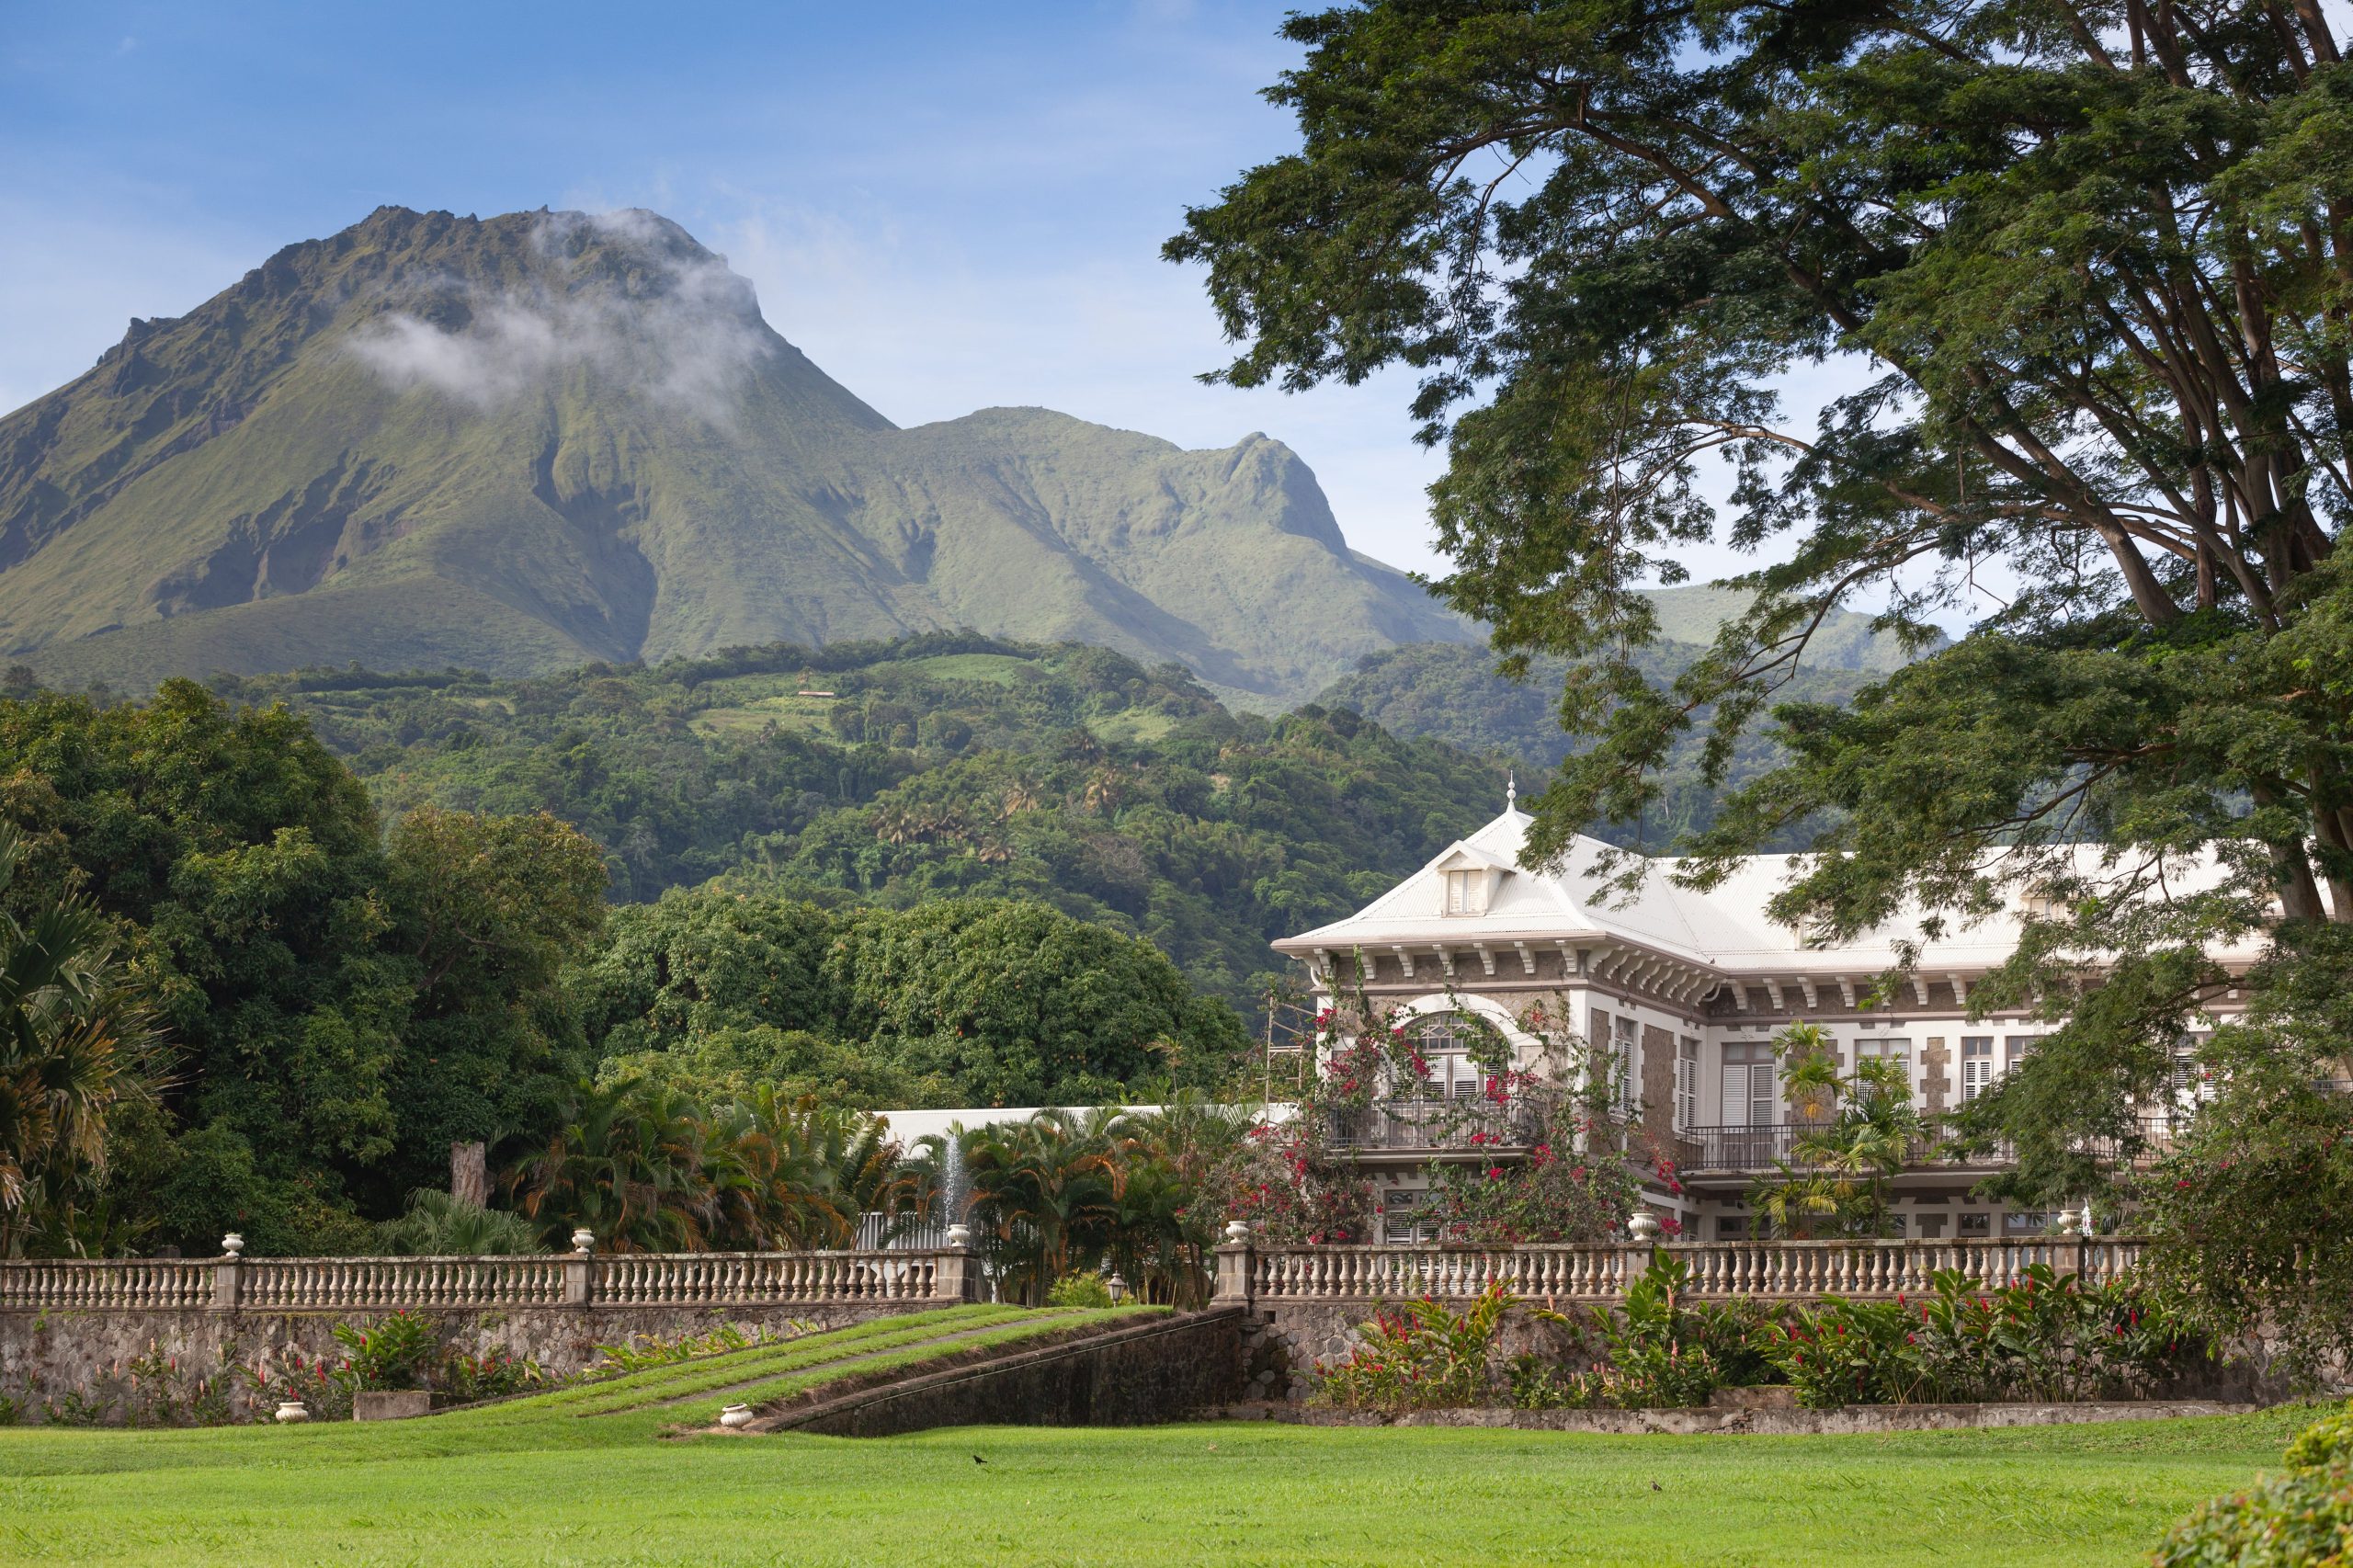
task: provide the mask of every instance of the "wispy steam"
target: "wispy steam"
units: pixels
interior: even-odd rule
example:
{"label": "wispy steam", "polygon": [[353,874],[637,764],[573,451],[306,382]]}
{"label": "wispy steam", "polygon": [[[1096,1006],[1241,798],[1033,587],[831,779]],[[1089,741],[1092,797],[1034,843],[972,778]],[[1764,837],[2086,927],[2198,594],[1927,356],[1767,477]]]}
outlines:
{"label": "wispy steam", "polygon": [[424,387],[485,410],[547,385],[566,370],[582,366],[718,425],[729,422],[744,376],[773,347],[750,285],[655,214],[632,210],[605,214],[551,214],[532,236],[552,276],[549,282],[523,290],[492,290],[453,279],[444,284],[434,307],[389,314],[353,335],[350,351],[398,390]]}

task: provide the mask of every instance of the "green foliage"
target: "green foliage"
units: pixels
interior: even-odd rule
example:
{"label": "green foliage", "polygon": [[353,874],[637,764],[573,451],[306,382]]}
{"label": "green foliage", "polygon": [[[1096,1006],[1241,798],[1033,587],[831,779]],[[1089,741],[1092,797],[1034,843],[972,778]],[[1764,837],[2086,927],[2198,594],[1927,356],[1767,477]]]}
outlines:
{"label": "green foliage", "polygon": [[501,1133],[551,1098],[581,1049],[558,991],[558,969],[585,944],[600,912],[597,859],[576,834],[550,819],[494,820],[429,811],[403,819],[385,846],[364,790],[297,717],[281,708],[233,710],[192,684],[171,681],[148,706],[111,706],[51,696],[0,703],[0,816],[23,835],[22,869],[5,897],[18,912],[77,896],[106,920],[124,972],[174,1053],[169,1079],[152,1110],[118,1119],[113,1178],[100,1196],[122,1233],[209,1253],[225,1228],[244,1230],[257,1252],[352,1250],[359,1206],[388,1211],[399,1192],[444,1178],[450,1141]]}
{"label": "green foliage", "polygon": [[439,1331],[431,1319],[401,1309],[363,1326],[339,1323],[333,1326],[334,1336],[347,1352],[346,1369],[355,1387],[364,1391],[406,1390],[426,1386],[427,1375],[441,1348]]}
{"label": "green foliage", "polygon": [[1045,1305],[1060,1308],[1110,1308],[1114,1303],[1104,1276],[1097,1272],[1090,1270],[1067,1275],[1054,1281],[1046,1294]]}
{"label": "green foliage", "polygon": [[2271,1337],[2285,1374],[2315,1383],[2331,1359],[2353,1349],[2353,1250],[2328,1243],[2353,1222],[2353,1098],[2315,1085],[2263,1045],[2244,1042],[2245,1030],[2220,1031],[2211,1054],[2220,1076],[2211,1100],[2177,1131],[2173,1146],[2138,1185],[2140,1226],[2154,1239],[2143,1266],[2166,1301],[2212,1339],[2228,1342],[2260,1332]]}
{"label": "green foliage", "polygon": [[[1523,791],[1532,796],[1540,780],[1570,756],[1591,751],[1595,740],[1562,729],[1559,694],[1569,682],[1572,665],[1563,658],[1537,657],[1517,680],[1497,673],[1497,654],[1484,647],[1445,642],[1410,644],[1370,653],[1315,699],[1322,707],[1351,709],[1398,735],[1439,740],[1475,755],[1508,756],[1518,761]],[[1673,844],[1712,824],[1725,790],[1744,787],[1789,759],[1769,735],[1742,734],[1720,779],[1707,778],[1704,744],[1696,736],[1679,737],[1660,770],[1658,797],[1632,823],[1595,822],[1585,830],[1604,841],[1629,846]],[[1739,613],[1741,596],[1687,586],[1655,591],[1649,597],[1662,622],[1662,640],[1631,655],[1648,684],[1664,689],[1702,656],[1719,621]],[[1781,695],[1788,699],[1842,706],[1864,682],[1863,669],[1883,669],[1903,662],[1893,638],[1873,639],[1868,617],[1836,611],[1833,623],[1850,639],[1836,649],[1827,628],[1808,647],[1809,666],[1795,673]],[[1758,846],[1770,852],[1802,848],[1813,824],[1787,825]],[[1679,613],[1687,604],[1708,608],[1708,614]]]}
{"label": "green foliage", "polygon": [[618,913],[612,943],[581,975],[588,1037],[611,1068],[645,1063],[653,1076],[710,1093],[758,1081],[858,1104],[1073,1104],[1123,1098],[1131,1085],[1159,1077],[1191,1085],[1222,1080],[1247,1047],[1230,1008],[1190,994],[1182,976],[1152,944],[1031,903],[950,898],[907,910],[856,910],[832,916],[814,906],[707,888]]}
{"label": "green foliage", "polygon": [[665,1084],[628,1080],[607,1085],[579,1083],[564,1096],[552,1131],[539,1140],[517,1142],[517,1155],[503,1179],[517,1209],[550,1246],[566,1246],[574,1229],[589,1229],[599,1250],[617,1252],[841,1248],[852,1244],[861,1216],[870,1211],[891,1216],[913,1201],[898,1163],[899,1149],[873,1119],[807,1097],[793,1099],[763,1084],[743,1097],[708,1106]]}
{"label": "green foliage", "polygon": [[2013,1281],[1987,1287],[1949,1268],[1932,1275],[1933,1295],[1916,1301],[1858,1301],[1827,1297],[1819,1308],[1800,1308],[1763,1330],[1762,1351],[1810,1406],[1829,1407],[1852,1403],[1971,1402],[2012,1399],[2043,1402],[2147,1396],[2212,1354],[2204,1339],[2138,1280],[2120,1280],[2089,1289],[2037,1263]]}
{"label": "green foliage", "polygon": [[2151,1560],[2160,1568],[2301,1568],[2306,1564],[2336,1568],[2353,1560],[2353,1417],[2342,1411],[2314,1424],[2290,1444],[2284,1456],[2290,1472],[2203,1505],[2174,1528]]}
{"label": "green foliage", "polygon": [[[1199,989],[1249,1010],[1272,972],[1268,940],[1350,911],[1490,816],[1502,799],[1502,766],[1433,741],[1404,739],[1345,710],[1309,708],[1279,720],[1227,711],[1179,666],[1145,667],[1102,649],[933,634],[888,644],[779,645],[641,669],[600,665],[521,681],[462,675],[402,677],[317,671],[219,684],[242,701],[287,700],[358,771],[388,814],[423,804],[508,815],[549,811],[601,846],[615,898],[642,901],[724,874],[729,890],[897,908],[955,895],[1041,900],[1077,918],[1149,937]],[[781,971],[767,1005],[783,1028],[809,1027],[793,989],[815,979],[813,966]],[[986,658],[1008,678],[974,681],[953,661]],[[804,676],[836,697],[801,698]],[[698,947],[698,955],[724,969],[724,950]]]}
{"label": "green foliage", "polygon": [[1679,1260],[1660,1254],[1631,1286],[1619,1310],[1593,1309],[1591,1324],[1601,1346],[1597,1367],[1563,1378],[1540,1361],[1514,1369],[1513,1403],[1522,1408],[1676,1408],[1705,1405],[1717,1388],[1779,1381],[1758,1349],[1770,1314],[1752,1301],[1694,1304],[1682,1301],[1690,1268]]}
{"label": "green foliage", "polygon": [[[106,1171],[110,1126],[144,1107],[156,1090],[148,1022],[116,954],[114,934],[102,915],[77,898],[62,898],[38,905],[22,921],[0,907],[0,1256],[77,1250],[85,1244],[120,1243],[120,1235],[92,1234],[91,1218]],[[6,896],[24,854],[24,837],[15,826],[0,819],[0,897]]]}
{"label": "green foliage", "polygon": [[1906,1166],[1917,1164],[1927,1147],[1927,1126],[1912,1105],[1907,1072],[1894,1062],[1860,1058],[1852,1074],[1841,1075],[1836,1048],[1819,1025],[1788,1025],[1773,1039],[1774,1052],[1783,1064],[1783,1092],[1799,1109],[1803,1128],[1773,1175],[1761,1179],[1749,1198],[1763,1225],[1774,1234],[1797,1239],[1882,1235],[1889,1227],[1893,1178]]}
{"label": "green foliage", "polygon": [[[2068,1020],[1963,1117],[1975,1136],[2016,1147],[2021,1197],[2084,1191],[2091,1141],[2115,1135],[2165,1085],[2172,1042],[2198,1009],[2236,985],[2279,1015],[2278,1052],[2315,1075],[2344,1051],[2353,883],[2353,584],[2340,544],[2353,494],[2341,478],[2347,406],[2347,72],[2336,18],[2285,0],[2165,12],[1979,3],[1806,12],[1745,0],[1701,8],[1373,0],[1291,16],[1281,31],[1304,54],[1267,95],[1297,116],[1301,142],[1191,212],[1165,255],[1199,265],[1235,352],[1222,380],[1297,388],[1404,363],[1424,377],[1414,408],[1450,460],[1433,494],[1449,603],[1488,623],[1515,666],[1562,660],[1561,717],[1589,740],[1539,801],[1529,853],[1552,858],[1596,818],[1630,825],[1664,817],[1688,740],[1704,733],[1701,777],[1729,782],[1740,738],[1771,709],[1788,761],[1728,795],[1678,873],[1701,887],[1794,831],[1811,850],[1768,912],[1836,944],[1900,919],[1931,940],[2030,900],[2025,940],[1970,1000]],[[1695,548],[1725,542],[1758,554],[1745,608],[1665,687],[1643,664],[1666,625],[1643,585],[1678,582]],[[1830,706],[1785,687],[1841,608],[1924,652],[1937,615],[1973,621],[1972,633]],[[1786,417],[1781,379],[1836,357],[1870,378],[1806,423]],[[2238,942],[2269,954],[2246,980],[2208,955]],[[1733,469],[1723,517],[1699,468],[1713,456]]]}
{"label": "green foliage", "polygon": [[510,1211],[494,1210],[463,1201],[438,1188],[420,1188],[411,1194],[407,1209],[400,1217],[377,1225],[372,1251],[397,1256],[516,1256],[544,1252],[538,1228],[523,1216]]}
{"label": "green foliage", "polygon": [[1517,1309],[1540,1321],[1563,1322],[1561,1314],[1529,1304],[1498,1284],[1491,1284],[1459,1314],[1429,1297],[1377,1314],[1360,1326],[1358,1343],[1339,1362],[1316,1365],[1316,1399],[1342,1408],[1400,1413],[1409,1410],[1475,1406],[1490,1402],[1497,1383],[1493,1360],[1495,1341],[1506,1316]]}

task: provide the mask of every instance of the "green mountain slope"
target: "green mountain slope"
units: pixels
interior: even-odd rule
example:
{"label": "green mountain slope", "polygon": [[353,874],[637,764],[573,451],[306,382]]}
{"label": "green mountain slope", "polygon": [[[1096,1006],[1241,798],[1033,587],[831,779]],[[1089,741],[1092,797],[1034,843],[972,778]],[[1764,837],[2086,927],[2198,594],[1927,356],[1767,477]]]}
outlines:
{"label": "green mountain slope", "polygon": [[1199,986],[1248,1012],[1277,961],[1267,942],[1355,909],[1503,807],[1503,767],[1432,740],[1403,738],[1353,715],[1310,709],[1278,719],[1228,710],[1178,665],[1148,668],[1104,648],[1000,642],[965,633],[809,649],[779,645],[639,669],[597,665],[518,680],[454,673],[382,676],[342,670],[216,681],[216,689],[244,703],[285,699],[356,769],[388,814],[425,802],[500,813],[550,810],[602,844],[615,896],[637,901],[704,881],[841,905],[911,906],[957,893],[1029,898],[1153,939]]}
{"label": "green mountain slope", "polygon": [[165,673],[251,672],[353,660],[380,669],[463,665],[515,675],[594,661],[654,661],[782,640],[812,644],[965,626],[1032,639],[1085,641],[1186,665],[1238,699],[1275,704],[1310,693],[1382,646],[1465,636],[1464,625],[1400,574],[1350,552],[1310,471],[1282,445],[1256,435],[1224,451],[1195,451],[1037,409],[996,409],[920,429],[898,430],[766,326],[748,285],[675,224],[652,214],[525,213],[479,220],[388,208],[332,238],[292,245],[183,319],[140,323],[84,377],[0,421],[0,647],[54,679],[143,687]]}
{"label": "green mountain slope", "polygon": [[[1497,675],[1494,653],[1483,647],[1446,642],[1402,645],[1371,653],[1315,699],[1324,707],[1353,710],[1400,735],[1436,739],[1474,754],[1510,758],[1536,778],[1578,748],[1560,728],[1557,707],[1568,665],[1559,659],[1537,658],[1523,683]],[[1843,704],[1876,675],[1899,667],[1906,657],[1893,637],[1872,632],[1868,616],[1836,611],[1826,620],[1804,665],[1780,693],[1782,699]],[[1745,597],[1736,590],[1696,585],[1653,592],[1665,638],[1637,656],[1647,679],[1665,686],[1697,659],[1723,620],[1745,608]],[[1671,754],[1665,778],[1667,797],[1659,820],[1640,824],[1642,840],[1657,845],[1711,820],[1718,792],[1702,782],[1698,769],[1704,732],[1683,740]],[[1753,730],[1735,747],[1729,782],[1738,786],[1779,762],[1783,754],[1766,734]],[[1597,825],[1589,829],[1615,841],[1636,836],[1631,829]]]}

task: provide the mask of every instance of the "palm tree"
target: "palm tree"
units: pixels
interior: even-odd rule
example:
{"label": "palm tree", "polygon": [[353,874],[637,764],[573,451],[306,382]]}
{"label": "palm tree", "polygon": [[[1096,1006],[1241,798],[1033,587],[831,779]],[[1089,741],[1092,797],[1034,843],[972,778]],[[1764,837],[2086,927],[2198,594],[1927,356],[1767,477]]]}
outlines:
{"label": "palm tree", "polygon": [[438,1189],[425,1188],[412,1192],[405,1213],[376,1227],[380,1244],[392,1255],[421,1256],[471,1256],[530,1255],[546,1251],[538,1226],[520,1213],[483,1208]]}
{"label": "palm tree", "polygon": [[1777,1163],[1776,1175],[1760,1183],[1752,1199],[1759,1215],[1775,1234],[1805,1240],[1826,1229],[1842,1235],[1879,1235],[1887,1228],[1892,1179],[1912,1157],[1925,1135],[1924,1123],[1911,1103],[1906,1074],[1893,1062],[1867,1058],[1859,1061],[1854,1074],[1842,1078],[1827,1040],[1816,1025],[1794,1025],[1782,1031],[1775,1045],[1788,1065],[1783,1077],[1793,1101],[1805,1104],[1811,1113],[1804,1131],[1794,1141],[1790,1159]]}
{"label": "palm tree", "polygon": [[822,1104],[813,1096],[788,1099],[764,1084],[745,1099],[722,1108],[714,1121],[714,1179],[722,1207],[722,1229],[732,1241],[755,1249],[836,1248],[853,1244],[861,1216],[870,1210],[893,1211],[906,1201],[909,1178],[901,1170],[899,1147],[874,1118]]}
{"label": "palm tree", "polygon": [[963,1134],[966,1164],[972,1181],[971,1212],[995,1256],[1006,1291],[1028,1302],[1042,1302],[1049,1289],[1080,1262],[1098,1262],[1110,1238],[1124,1174],[1111,1148],[1119,1111],[1100,1108],[1084,1114],[1059,1109],[1041,1110],[1023,1123],[987,1126]]}
{"label": "palm tree", "polygon": [[1223,1215],[1209,1194],[1214,1173],[1230,1159],[1256,1119],[1256,1108],[1214,1103],[1193,1090],[1173,1096],[1161,1109],[1124,1117],[1115,1153],[1124,1170],[1113,1225],[1110,1259],[1121,1274],[1135,1283],[1140,1298],[1191,1308],[1205,1303],[1211,1284],[1208,1258],[1219,1239]]}
{"label": "palm tree", "polygon": [[602,1247],[614,1251],[690,1251],[706,1249],[722,1210],[711,1155],[709,1122],[701,1107],[677,1090],[632,1079],[604,1086],[583,1081],[573,1088],[546,1142],[512,1167],[505,1179],[518,1211],[537,1222],[552,1241],[577,1228],[590,1229]]}
{"label": "palm tree", "polygon": [[[79,1221],[105,1173],[108,1123],[118,1109],[154,1093],[153,1040],[146,1015],[129,989],[114,952],[112,929],[98,911],[75,900],[50,903],[23,922],[0,913],[0,1256],[83,1251]],[[23,855],[22,835],[11,824],[0,824],[0,892],[12,883]]]}

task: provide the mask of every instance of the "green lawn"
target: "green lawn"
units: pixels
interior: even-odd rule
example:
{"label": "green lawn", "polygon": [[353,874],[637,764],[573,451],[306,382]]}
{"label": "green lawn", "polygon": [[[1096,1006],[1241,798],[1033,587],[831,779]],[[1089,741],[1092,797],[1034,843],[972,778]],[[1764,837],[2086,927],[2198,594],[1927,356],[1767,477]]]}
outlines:
{"label": "green lawn", "polygon": [[1013,1339],[1102,1314],[1007,1314],[972,1309],[904,1319],[501,1406],[402,1424],[135,1432],[28,1428],[0,1431],[0,1562],[57,1563],[1134,1564],[1245,1563],[2134,1563],[2188,1506],[2270,1467],[2312,1411],[2090,1427],[1862,1437],[1607,1437],[1495,1431],[1331,1429],[1234,1423],[1131,1430],[962,1429],[888,1440],[663,1435],[716,1414],[715,1368],[770,1396],[842,1375],[827,1364],[881,1353],[898,1365],[938,1356],[941,1335]]}

